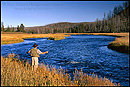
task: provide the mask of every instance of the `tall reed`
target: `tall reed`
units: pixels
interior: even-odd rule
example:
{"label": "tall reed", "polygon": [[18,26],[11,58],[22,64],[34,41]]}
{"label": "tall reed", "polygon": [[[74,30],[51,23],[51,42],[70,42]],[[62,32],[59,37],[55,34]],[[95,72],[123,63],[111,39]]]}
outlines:
{"label": "tall reed", "polygon": [[[74,75],[74,79],[72,80],[69,74],[65,72],[66,71],[61,68],[57,69],[53,66],[46,65],[42,64],[41,67],[37,67],[39,68],[35,71],[32,71],[31,64],[30,66],[29,62],[23,63],[26,61],[21,61],[16,58],[14,58],[15,54],[9,54],[8,58],[5,58],[1,57],[1,86],[117,86],[117,84],[116,84],[111,81],[110,81],[104,77],[105,78],[100,78],[96,75],[92,74],[93,75],[88,75],[82,72],[82,68],[81,71],[75,70]],[[119,84],[118,85],[119,87]]]}

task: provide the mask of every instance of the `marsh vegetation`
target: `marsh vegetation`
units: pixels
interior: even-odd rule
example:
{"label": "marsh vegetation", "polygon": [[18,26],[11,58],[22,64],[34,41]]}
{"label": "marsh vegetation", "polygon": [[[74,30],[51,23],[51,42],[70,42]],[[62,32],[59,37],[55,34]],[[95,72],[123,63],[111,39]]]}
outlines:
{"label": "marsh vegetation", "polygon": [[[63,68],[57,69],[53,66],[45,65],[44,64],[40,67],[38,68],[36,72],[32,71],[31,65],[28,62],[24,63],[24,61],[21,61],[16,58],[14,58],[15,54],[11,54],[7,57],[9,58],[5,58],[1,57],[1,86],[116,86],[118,85],[114,83],[106,78],[99,77],[93,73],[94,74],[88,75],[82,72],[82,68],[80,71],[76,70],[75,71],[73,74],[74,74],[74,78],[72,81],[70,75],[65,72],[65,70],[61,69]],[[118,86],[120,85],[119,83]]]}

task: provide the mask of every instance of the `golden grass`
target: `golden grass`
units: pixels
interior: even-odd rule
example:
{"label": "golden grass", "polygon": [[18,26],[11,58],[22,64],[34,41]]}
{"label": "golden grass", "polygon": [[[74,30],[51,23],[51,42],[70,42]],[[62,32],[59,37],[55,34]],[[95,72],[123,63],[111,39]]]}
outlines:
{"label": "golden grass", "polygon": [[1,34],[25,34],[27,33],[19,32],[5,32],[1,31]]}
{"label": "golden grass", "polygon": [[[16,58],[14,58],[15,54],[10,54],[8,58],[5,58],[1,57],[1,86],[117,86],[117,84],[116,84],[111,81],[110,81],[104,77],[105,78],[100,78],[96,75],[92,74],[93,75],[87,75],[81,71],[75,70],[74,75],[74,80],[71,80],[71,78],[69,74],[65,73],[65,70],[61,69],[63,68],[58,69],[54,69],[56,68],[51,66],[46,65],[46,67],[43,63],[42,67],[37,67],[39,68],[35,71],[37,72],[32,71],[31,65],[28,62],[24,63]],[[119,83],[118,86],[120,85]],[[52,68],[49,68],[50,67]]]}
{"label": "golden grass", "polygon": [[115,41],[111,42],[114,43],[118,46],[120,45],[124,45],[129,46],[129,37],[119,37],[121,38],[116,38]]}
{"label": "golden grass", "polygon": [[129,36],[129,33],[66,33],[64,34],[73,35],[101,35],[114,36],[122,36],[120,37],[125,36]]}
{"label": "golden grass", "polygon": [[114,41],[110,43],[109,43],[108,47],[113,49],[114,50],[120,51],[121,52],[121,49],[126,49],[122,51],[122,52],[129,53],[129,33],[62,33],[50,34],[52,33],[48,34],[34,34],[20,33],[14,32],[16,33],[7,33],[1,34],[1,44],[7,44],[16,43],[23,42],[24,40],[24,38],[48,38],[46,37],[50,38],[54,38],[54,40],[58,40],[65,39],[66,36],[75,35],[84,35],[82,34],[89,35],[101,35],[114,36],[118,36],[121,38],[116,38],[115,41]]}
{"label": "golden grass", "polygon": [[23,42],[24,40],[22,39],[27,38],[43,38],[52,37],[56,39],[57,40],[65,39],[65,36],[69,36],[71,35],[67,35],[58,33],[59,34],[1,34],[1,44],[7,44],[14,43]]}
{"label": "golden grass", "polygon": [[[80,35],[84,34],[91,35],[103,35],[114,36],[129,37],[129,33],[64,33],[50,34],[52,33],[48,34],[29,34],[25,33],[21,34],[23,33],[18,34],[20,33],[16,34],[18,33],[14,34],[11,33],[7,34],[2,34],[1,32],[1,44],[7,44],[14,43],[23,42],[24,40],[22,39],[27,38],[42,38],[51,37],[56,39],[54,40],[58,40],[65,39],[66,36],[75,35]],[[123,40],[122,44],[124,42]]]}
{"label": "golden grass", "polygon": [[129,53],[129,33],[67,33],[65,34],[72,35],[84,35],[82,34],[89,35],[101,35],[114,36],[119,36],[119,38],[116,38],[115,41],[114,41],[110,43],[109,42],[108,48],[121,52],[125,53]]}
{"label": "golden grass", "polygon": [[[49,68],[48,64],[46,67],[43,63],[42,67],[39,67],[36,72],[33,72],[30,64],[26,63],[25,64],[21,61],[20,61],[16,58],[14,58],[15,54],[11,55],[10,53],[9,58],[5,58],[1,57],[1,86],[85,86],[117,86],[111,81],[110,81],[104,77],[105,78],[100,78],[96,75],[93,74],[89,76],[82,72],[82,71],[83,70],[79,71],[76,70],[74,74],[74,80],[71,80],[71,78],[69,74],[65,74],[65,70],[61,69],[55,69],[55,67]],[[102,35],[117,36],[121,36],[121,38],[116,38],[114,42],[111,43],[117,43],[120,45],[125,45],[129,46],[129,33],[70,33],[67,35],[65,35],[69,33],[47,34],[21,34],[23,33],[17,34],[12,34],[8,33],[10,34],[1,34],[1,44],[5,44],[23,42],[24,40],[22,39],[27,38],[43,38],[47,37],[62,38],[62,40],[65,36],[74,35],[80,35],[84,34],[93,35]],[[119,84],[118,85],[119,87]]]}
{"label": "golden grass", "polygon": [[113,40],[113,42],[109,43],[108,48],[121,52],[125,53],[129,53],[129,36],[124,37],[116,38],[114,42]]}

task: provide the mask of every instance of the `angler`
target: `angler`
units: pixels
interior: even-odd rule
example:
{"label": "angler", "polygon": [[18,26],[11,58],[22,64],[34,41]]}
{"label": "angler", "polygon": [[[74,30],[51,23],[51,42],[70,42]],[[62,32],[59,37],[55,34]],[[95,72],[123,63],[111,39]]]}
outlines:
{"label": "angler", "polygon": [[48,53],[48,51],[44,52],[42,52],[38,49],[37,48],[38,45],[36,43],[31,47],[35,47],[33,48],[27,52],[28,53],[26,54],[31,53],[32,61],[32,71],[35,71],[38,67],[38,60],[39,54],[43,54]]}

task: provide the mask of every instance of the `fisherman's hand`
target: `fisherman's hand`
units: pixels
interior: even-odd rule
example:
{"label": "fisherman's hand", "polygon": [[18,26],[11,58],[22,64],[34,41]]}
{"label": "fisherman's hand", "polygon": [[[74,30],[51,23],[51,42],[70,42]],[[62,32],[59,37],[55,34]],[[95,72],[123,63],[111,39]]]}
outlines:
{"label": "fisherman's hand", "polygon": [[42,52],[41,54],[49,53],[48,52],[47,50],[46,52]]}
{"label": "fisherman's hand", "polygon": [[45,52],[48,53],[48,51]]}
{"label": "fisherman's hand", "polygon": [[29,52],[30,51],[26,52],[28,55]]}

